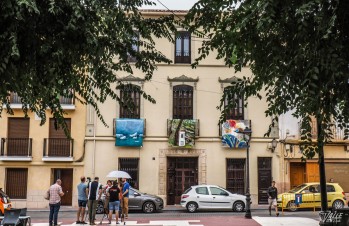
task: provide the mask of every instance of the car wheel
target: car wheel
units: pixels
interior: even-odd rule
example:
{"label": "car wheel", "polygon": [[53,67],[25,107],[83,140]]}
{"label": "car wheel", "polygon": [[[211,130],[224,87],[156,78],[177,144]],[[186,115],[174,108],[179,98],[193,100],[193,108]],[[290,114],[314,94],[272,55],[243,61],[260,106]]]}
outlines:
{"label": "car wheel", "polygon": [[245,208],[245,204],[241,201],[236,201],[235,203],[234,201],[233,207],[233,211],[238,212],[242,212]]}
{"label": "car wheel", "polygon": [[155,209],[155,204],[152,202],[146,202],[143,204],[143,208],[142,209],[144,213],[152,213],[154,212],[156,208]]}
{"label": "car wheel", "polygon": [[290,201],[289,203],[288,201],[287,208],[291,211],[293,211],[291,212],[297,211],[297,205],[293,202],[295,201]]}
{"label": "car wheel", "polygon": [[97,207],[96,214],[103,214],[104,212],[104,206],[103,202],[98,202]]}
{"label": "car wheel", "polygon": [[192,213],[196,212],[196,211],[198,207],[198,205],[194,202],[189,202],[186,207],[188,211],[188,212]]}
{"label": "car wheel", "polygon": [[344,207],[344,205],[343,201],[339,200],[335,200],[332,205],[333,210],[335,210],[340,209]]}

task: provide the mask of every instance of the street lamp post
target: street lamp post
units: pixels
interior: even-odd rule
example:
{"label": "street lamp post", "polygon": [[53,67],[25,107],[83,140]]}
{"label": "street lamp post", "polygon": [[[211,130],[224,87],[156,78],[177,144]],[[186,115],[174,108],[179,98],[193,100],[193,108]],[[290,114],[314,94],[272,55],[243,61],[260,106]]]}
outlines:
{"label": "street lamp post", "polygon": [[242,133],[246,142],[247,147],[246,150],[247,151],[246,156],[246,195],[246,207],[245,218],[251,219],[252,218],[250,206],[251,201],[250,188],[250,184],[249,165],[249,152],[251,136],[252,132],[250,128],[246,128],[243,132],[239,132]]}
{"label": "street lamp post", "polygon": [[[246,141],[247,145],[246,164],[246,184],[246,207],[245,218],[251,219],[252,217],[250,207],[251,200],[250,193],[250,184],[249,167],[249,150],[250,146],[251,132],[247,133],[249,134],[248,140]],[[246,133],[245,131],[244,136],[246,139]]]}

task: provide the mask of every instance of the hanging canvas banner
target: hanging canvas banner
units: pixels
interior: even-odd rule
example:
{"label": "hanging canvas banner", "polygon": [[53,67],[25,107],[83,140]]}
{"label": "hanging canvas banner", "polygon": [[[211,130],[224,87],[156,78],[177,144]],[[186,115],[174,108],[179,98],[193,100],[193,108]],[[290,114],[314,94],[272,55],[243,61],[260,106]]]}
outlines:
{"label": "hanging canvas banner", "polygon": [[228,120],[222,124],[222,145],[231,148],[246,148],[247,146],[247,139],[250,139],[250,137],[246,132],[252,133],[251,132],[251,121],[249,120]]}
{"label": "hanging canvas banner", "polygon": [[143,146],[144,123],[144,119],[131,119],[123,118],[121,119],[116,119],[116,126],[115,124],[116,132],[116,139],[115,146],[127,146],[138,147]]}
{"label": "hanging canvas banner", "polygon": [[190,148],[194,147],[195,143],[195,132],[196,124],[197,120],[183,119],[169,119],[168,122],[168,136],[169,136],[168,140],[169,146],[178,147]]}

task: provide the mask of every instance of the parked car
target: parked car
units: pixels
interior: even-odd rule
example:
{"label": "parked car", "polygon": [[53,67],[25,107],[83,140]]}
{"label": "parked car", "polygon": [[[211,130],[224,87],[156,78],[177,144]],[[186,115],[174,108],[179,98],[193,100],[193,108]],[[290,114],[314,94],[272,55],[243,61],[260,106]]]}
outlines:
{"label": "parked car", "polygon": [[[163,209],[164,205],[163,199],[157,196],[144,193],[141,192],[131,187],[129,191],[129,210],[141,210],[145,213],[152,213],[156,211],[159,211]],[[100,214],[104,212],[103,205],[104,207],[104,197],[102,197],[97,206],[97,213]]]}
{"label": "parked car", "polygon": [[[305,183],[298,186],[285,193],[279,194],[277,200],[278,208],[286,208],[292,211],[296,211],[299,208],[318,208],[321,206],[320,185],[319,181],[314,183]],[[343,208],[346,202],[345,194],[341,186],[337,183],[327,183],[326,185],[327,193],[328,205],[330,208],[337,209]],[[302,202],[298,204],[295,200],[295,194],[302,194]]]}
{"label": "parked car", "polygon": [[231,209],[237,212],[241,212],[244,211],[246,204],[246,196],[237,194],[233,194],[223,188],[216,185],[195,185],[197,186],[192,186],[188,189],[182,194],[180,203],[182,207],[186,208],[190,212],[195,212],[199,209]]}
{"label": "parked car", "polygon": [[0,188],[0,215],[4,215],[5,208],[6,209],[11,209],[12,205],[9,197],[3,192],[2,188]]}

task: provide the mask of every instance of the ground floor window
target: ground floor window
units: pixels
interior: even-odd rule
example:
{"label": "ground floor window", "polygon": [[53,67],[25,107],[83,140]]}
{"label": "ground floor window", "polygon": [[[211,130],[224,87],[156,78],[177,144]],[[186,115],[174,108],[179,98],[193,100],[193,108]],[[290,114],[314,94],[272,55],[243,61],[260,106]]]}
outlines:
{"label": "ground floor window", "polygon": [[139,158],[119,158],[119,170],[122,171],[129,173],[132,178],[128,180],[129,184],[133,187],[137,189],[139,188],[139,183],[138,179],[139,171]]}
{"label": "ground floor window", "polygon": [[8,196],[12,199],[26,199],[27,197],[27,189],[28,169],[26,168],[7,168],[6,171],[6,192]]}
{"label": "ground floor window", "polygon": [[226,177],[226,186],[227,190],[233,193],[244,194],[245,194],[245,159],[229,159],[231,158],[227,159],[227,165],[226,170],[227,168]]}

